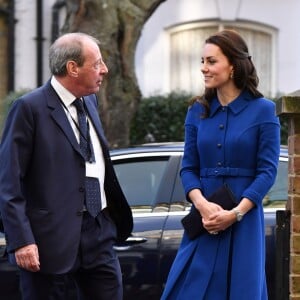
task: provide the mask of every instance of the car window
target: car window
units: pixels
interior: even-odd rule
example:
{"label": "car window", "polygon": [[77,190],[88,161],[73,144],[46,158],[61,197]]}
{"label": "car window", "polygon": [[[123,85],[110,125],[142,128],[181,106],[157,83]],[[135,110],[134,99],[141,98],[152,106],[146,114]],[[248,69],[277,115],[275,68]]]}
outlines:
{"label": "car window", "polygon": [[168,157],[159,159],[158,158],[137,160],[136,159],[121,161],[113,160],[114,167],[121,186],[129,204],[134,212],[151,212],[156,199],[157,192],[168,162]]}
{"label": "car window", "polygon": [[[191,206],[191,203],[186,200],[186,198],[181,180],[179,171],[177,174],[176,181],[176,183],[174,189],[172,200],[172,202],[170,206],[170,211],[189,211]],[[180,165],[181,167],[181,162]]]}
{"label": "car window", "polygon": [[283,160],[283,158],[279,163],[277,175],[276,179],[274,184],[264,199],[264,207],[269,208],[276,208],[285,207],[286,202],[288,197],[288,163],[287,159]]}
{"label": "car window", "polygon": [[[279,163],[278,167],[277,176],[274,184],[268,193],[263,200],[263,204],[265,208],[284,208],[288,197],[288,159],[284,157],[281,157]],[[187,202],[185,199],[184,191],[181,182],[179,174],[178,175],[175,187],[171,206],[170,207],[170,211],[183,210],[189,210],[191,203]]]}

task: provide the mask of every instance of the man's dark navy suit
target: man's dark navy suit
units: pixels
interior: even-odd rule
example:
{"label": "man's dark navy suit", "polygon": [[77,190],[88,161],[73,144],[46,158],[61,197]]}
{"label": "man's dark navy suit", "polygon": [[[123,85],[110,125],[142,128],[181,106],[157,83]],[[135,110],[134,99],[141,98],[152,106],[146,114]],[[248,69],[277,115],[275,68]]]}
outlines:
{"label": "man's dark navy suit", "polygon": [[[0,152],[0,188],[2,217],[7,235],[8,250],[11,254],[15,249],[29,244],[36,243],[39,250],[41,272],[47,273],[60,274],[70,271],[75,262],[80,240],[82,217],[82,210],[84,203],[85,161],[80,151],[80,147],[58,97],[49,81],[42,87],[22,97],[14,103],[7,121],[11,126],[7,126],[3,133],[4,138]],[[97,98],[93,95],[84,97],[89,116],[94,126],[101,144],[105,163],[105,190],[109,212],[116,224],[119,240],[124,240],[129,236],[133,225],[131,211],[117,180],[110,158],[107,144],[104,137],[102,127],[97,110]]]}

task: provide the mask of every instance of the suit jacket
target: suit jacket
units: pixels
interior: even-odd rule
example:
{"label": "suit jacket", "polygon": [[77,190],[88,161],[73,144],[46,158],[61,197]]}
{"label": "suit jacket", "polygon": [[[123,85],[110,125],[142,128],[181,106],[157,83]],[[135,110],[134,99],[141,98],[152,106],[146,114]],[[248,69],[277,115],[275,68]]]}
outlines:
{"label": "suit jacket", "polygon": [[[9,253],[13,253],[15,249],[34,242],[38,245],[41,265],[41,271],[49,273],[63,273],[68,271],[74,263],[78,249],[80,237],[84,196],[85,162],[81,154],[79,145],[61,104],[58,96],[48,81],[45,85],[16,100],[11,109],[4,129],[0,151],[0,204]],[[105,164],[105,181],[104,185],[107,198],[107,204],[110,214],[116,225],[118,240],[123,241],[130,235],[133,225],[131,210],[118,183],[109,154],[100,119],[97,110],[97,100],[95,94],[84,97],[88,113],[97,133],[102,147]]]}

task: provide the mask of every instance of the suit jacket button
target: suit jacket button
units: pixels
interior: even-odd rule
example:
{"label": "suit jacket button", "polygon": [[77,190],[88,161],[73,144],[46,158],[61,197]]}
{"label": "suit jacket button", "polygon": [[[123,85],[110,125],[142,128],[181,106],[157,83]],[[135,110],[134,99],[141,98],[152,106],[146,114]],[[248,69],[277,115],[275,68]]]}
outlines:
{"label": "suit jacket button", "polygon": [[76,215],[78,216],[82,216],[83,215],[83,211],[77,211]]}

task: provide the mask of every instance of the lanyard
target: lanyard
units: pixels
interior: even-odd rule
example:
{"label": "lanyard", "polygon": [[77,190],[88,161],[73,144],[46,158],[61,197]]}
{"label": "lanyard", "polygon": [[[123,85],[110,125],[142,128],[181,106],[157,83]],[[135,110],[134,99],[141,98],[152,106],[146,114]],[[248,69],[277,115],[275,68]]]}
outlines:
{"label": "lanyard", "polygon": [[[88,131],[87,137],[83,134],[81,129],[80,129],[79,125],[73,117],[69,110],[63,101],[59,98],[59,100],[62,105],[69,115],[71,119],[79,133],[82,138],[89,144],[91,143],[91,141],[89,131],[89,123],[88,118],[86,118],[87,124],[87,133]],[[85,103],[83,101],[83,105],[86,116],[87,116]],[[76,110],[77,112],[77,109]]]}

